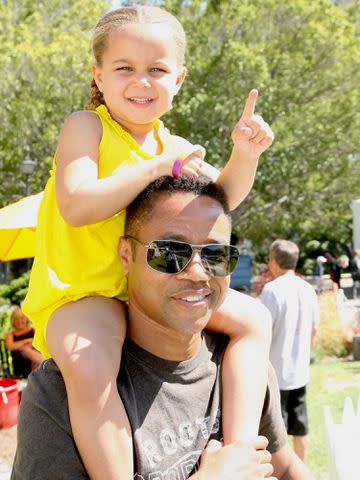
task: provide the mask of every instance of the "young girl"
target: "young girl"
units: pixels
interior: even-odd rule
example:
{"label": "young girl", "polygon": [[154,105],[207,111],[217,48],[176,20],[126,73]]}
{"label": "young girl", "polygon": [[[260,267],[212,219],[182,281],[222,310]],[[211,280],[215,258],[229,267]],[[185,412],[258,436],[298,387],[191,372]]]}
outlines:
{"label": "young girl", "polygon": [[[72,429],[77,446],[91,479],[130,480],[133,468],[131,430],[116,387],[116,382],[126,328],[126,278],[117,257],[117,241],[123,234],[125,208],[151,181],[163,175],[197,174],[206,168],[200,149],[169,133],[159,118],[171,109],[173,99],[183,83],[186,71],[183,65],[186,41],[182,26],[170,13],[156,7],[134,6],[117,9],[105,15],[96,26],[93,43],[94,56],[91,111],[76,112],[67,119],[62,127],[51,174],[39,213],[37,250],[28,294],[22,308],[34,323],[36,330],[35,346],[47,357],[53,357],[62,372],[66,385]],[[257,434],[266,382],[270,325],[264,312],[249,298],[233,292],[210,322],[210,328],[231,336],[224,360],[223,428],[225,443]],[[251,91],[243,113],[232,134],[234,145],[229,162],[217,179],[227,192],[231,208],[235,208],[248,193],[252,185],[259,156],[272,143],[272,134],[268,124],[254,114],[257,91]]]}

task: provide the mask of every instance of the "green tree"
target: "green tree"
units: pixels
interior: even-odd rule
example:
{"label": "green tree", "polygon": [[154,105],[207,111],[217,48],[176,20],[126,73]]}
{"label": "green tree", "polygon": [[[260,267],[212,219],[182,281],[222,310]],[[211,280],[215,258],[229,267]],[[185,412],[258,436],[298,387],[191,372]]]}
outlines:
{"label": "green tree", "polygon": [[2,106],[0,110],[0,172],[2,181],[0,183],[0,206],[19,196],[24,196],[24,180],[20,172],[20,165],[27,153],[37,161],[36,173],[31,177],[31,191],[37,192],[43,189],[50,167],[60,127],[65,117],[73,111],[83,107],[87,100],[90,82],[91,42],[91,32],[98,18],[108,5],[105,1],[93,0],[3,0],[0,4],[0,56],[2,68],[0,79],[0,95],[2,99]]}
{"label": "green tree", "polygon": [[[274,144],[261,160],[255,186],[248,198],[233,215],[238,233],[262,245],[277,236],[289,236],[305,244],[313,239],[343,242],[350,237],[351,199],[360,197],[359,176],[359,98],[360,94],[359,1],[344,2],[293,0],[167,0],[149,1],[143,3],[164,5],[178,15],[189,35],[188,78],[172,110],[165,119],[173,131],[205,146],[208,152],[208,160],[218,166],[224,165],[231,148],[231,131],[242,110],[248,91],[255,86],[260,90],[258,110],[273,127],[276,137]],[[3,100],[0,110],[0,206],[23,194],[24,186],[19,167],[27,151],[37,162],[36,174],[31,180],[31,191],[38,192],[45,186],[61,122],[71,112],[84,106],[88,96],[91,31],[98,18],[110,4],[116,6],[129,2],[108,2],[102,0],[4,0],[0,4],[0,56],[2,68],[0,79],[0,93]]]}
{"label": "green tree", "polygon": [[176,132],[206,146],[209,161],[222,166],[229,154],[231,146],[231,131],[240,113],[248,91],[255,86],[260,90],[258,110],[272,126],[276,136],[274,144],[261,160],[254,188],[248,198],[235,212],[234,217],[239,233],[261,245],[280,235],[290,236],[303,243],[313,238],[328,237],[343,242],[350,237],[351,200],[360,196],[359,175],[360,171],[359,140],[360,113],[359,108],[360,86],[359,2],[352,2],[348,9],[335,5],[329,0],[310,2],[303,0],[269,0],[171,1],[161,2],[178,15],[185,25],[189,41],[188,69],[189,74],[168,121]]}

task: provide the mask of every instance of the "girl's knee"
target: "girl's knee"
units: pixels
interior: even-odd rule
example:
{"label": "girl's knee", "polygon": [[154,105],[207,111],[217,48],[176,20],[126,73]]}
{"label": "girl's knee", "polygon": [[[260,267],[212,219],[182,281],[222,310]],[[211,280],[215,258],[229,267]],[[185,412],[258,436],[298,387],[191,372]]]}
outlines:
{"label": "girl's knee", "polygon": [[125,307],[122,303],[116,300],[99,297],[91,297],[65,305],[56,310],[49,320],[47,332],[47,345],[52,356],[60,369],[67,386],[78,390],[101,389],[110,382],[115,382],[120,365],[122,346],[126,330]]}

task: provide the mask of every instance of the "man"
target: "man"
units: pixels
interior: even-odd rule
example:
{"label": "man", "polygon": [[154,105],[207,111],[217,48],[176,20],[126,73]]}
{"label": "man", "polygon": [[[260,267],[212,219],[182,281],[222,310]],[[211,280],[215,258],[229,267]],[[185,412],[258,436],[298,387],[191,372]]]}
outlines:
{"label": "man", "polygon": [[268,266],[275,279],[265,285],[262,294],[262,301],[271,313],[273,325],[273,333],[270,351],[270,360],[275,369],[280,389],[282,414],[286,425],[288,434],[293,436],[294,448],[299,457],[305,462],[307,457],[308,449],[308,426],[306,396],[306,386],[309,381],[310,352],[316,333],[316,327],[319,321],[319,309],[315,290],[305,281],[295,274],[295,270],[299,256],[299,250],[297,245],[290,241],[279,239],[272,243],[269,255]]}
{"label": "man", "polygon": [[[165,177],[154,182],[137,197],[127,210],[126,237],[120,240],[120,258],[128,274],[129,307],[128,336],[124,346],[118,387],[130,421],[133,434],[135,479],[140,480],[220,480],[249,480],[271,477],[272,468],[265,441],[260,438],[247,444],[221,445],[221,399],[220,370],[226,339],[203,331],[213,311],[221,304],[229,288],[229,273],[236,264],[237,250],[229,246],[231,224],[228,207],[223,191],[213,183],[188,177],[171,178]],[[58,369],[52,361],[47,361],[31,377],[23,396],[18,426],[18,446],[11,480],[70,480],[88,479],[72,437],[67,408],[65,387]],[[260,430],[268,439],[275,475],[282,480],[311,480],[312,476],[287,446],[286,432],[282,421],[276,380],[270,373]]]}

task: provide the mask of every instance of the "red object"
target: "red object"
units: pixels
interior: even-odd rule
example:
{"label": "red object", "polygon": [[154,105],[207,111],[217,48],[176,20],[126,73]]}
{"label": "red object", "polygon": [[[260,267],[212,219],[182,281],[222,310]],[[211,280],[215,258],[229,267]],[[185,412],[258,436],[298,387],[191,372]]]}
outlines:
{"label": "red object", "polygon": [[16,379],[5,378],[0,380],[0,429],[8,428],[16,424],[19,410],[20,398],[20,393],[19,388],[20,384],[20,380]]}

